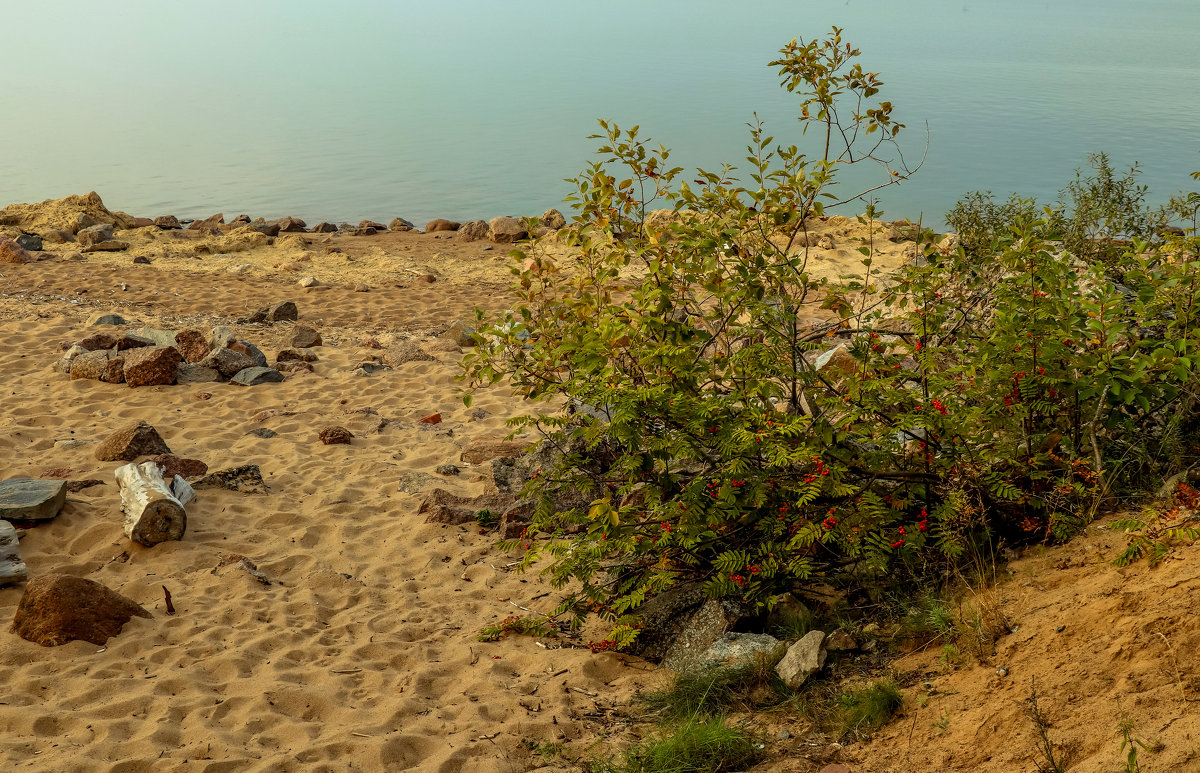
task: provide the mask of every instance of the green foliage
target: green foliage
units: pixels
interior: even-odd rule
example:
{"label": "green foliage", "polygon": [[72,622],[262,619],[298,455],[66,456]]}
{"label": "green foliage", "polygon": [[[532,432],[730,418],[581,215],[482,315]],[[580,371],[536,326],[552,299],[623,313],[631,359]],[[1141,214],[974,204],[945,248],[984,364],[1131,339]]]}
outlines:
{"label": "green foliage", "polygon": [[498,526],[500,519],[500,514],[491,512],[490,510],[484,509],[475,513],[475,520],[483,530],[491,530]]}
{"label": "green foliage", "polygon": [[887,724],[903,705],[903,697],[896,685],[889,681],[879,681],[864,689],[845,693],[840,698],[842,726],[843,734],[861,737],[867,735]]}
{"label": "green foliage", "polygon": [[607,773],[721,773],[746,769],[763,756],[763,746],[755,736],[741,729],[727,726],[723,718],[712,718],[705,720],[690,720],[678,726],[667,735],[647,740],[627,752],[614,764],[601,765],[599,769]]}
{"label": "green foliage", "polygon": [[1110,526],[1111,530],[1128,532],[1132,535],[1126,547],[1114,561],[1117,566],[1127,566],[1145,557],[1151,569],[1158,566],[1170,552],[1172,542],[1200,540],[1200,527],[1184,521],[1195,521],[1200,507],[1200,492],[1183,482],[1179,482],[1176,487],[1170,507],[1150,507],[1144,508],[1140,517],[1133,516],[1115,521]]}
{"label": "green foliage", "polygon": [[498,624],[484,627],[479,632],[477,639],[483,642],[494,642],[511,635],[523,635],[539,637],[554,637],[558,635],[558,630],[553,624],[546,620],[535,620],[516,615],[507,617]]}
{"label": "green foliage", "polygon": [[958,234],[960,246],[968,256],[990,256],[1011,225],[1020,221],[1034,219],[1037,214],[1036,203],[1029,199],[1022,199],[1014,192],[1006,202],[998,203],[994,200],[992,192],[978,192],[969,193],[957,202],[955,207],[944,216],[950,228]]}
{"label": "green foliage", "polygon": [[1036,764],[1039,773],[1064,773],[1069,762],[1067,753],[1050,738],[1052,724],[1040,705],[1035,680],[1031,680],[1031,690],[1024,707],[1026,715],[1033,725],[1035,733],[1035,747],[1038,757]]}
{"label": "green foliage", "polygon": [[764,662],[736,667],[717,667],[678,673],[668,689],[645,694],[643,700],[648,709],[658,717],[668,720],[718,716],[734,710],[750,711],[780,704],[787,700],[789,692],[773,672],[774,663]]}
{"label": "green foliage", "polygon": [[[943,255],[919,233],[918,259],[885,278],[874,264],[873,235],[862,244],[862,272],[833,285],[810,271],[809,229],[827,212],[864,194],[836,192],[837,174],[850,163],[879,163],[884,185],[905,179],[889,102],[872,103],[881,85],[836,30],[825,40],[787,45],[776,62],[785,88],[801,96],[801,126],[817,135],[814,155],[775,141],[758,121],[752,125],[746,167],[682,175],[665,148],[602,120],[600,157],[575,180],[576,216],[566,231],[515,250],[516,308],[494,319],[480,319],[481,345],[463,359],[469,387],[501,380],[543,409],[514,423],[541,433],[563,453],[556,464],[532,477],[524,492],[536,502],[528,539],[507,544],[525,551],[521,569],[537,564],[555,586],[571,589],[560,611],[612,619],[614,646],[626,646],[637,636],[641,603],[682,582],[701,582],[708,594],[764,607],[775,594],[818,582],[842,586],[909,580],[954,568],[978,544],[999,535],[1025,541],[1063,541],[1084,527],[1104,497],[1189,465],[1198,441],[1196,364],[1200,355],[1200,237],[1184,235],[1164,244],[1137,242],[1106,265],[1063,254],[1053,240],[1065,214],[1036,220],[1022,203],[1010,223],[986,223],[988,259],[961,249]],[[1138,236],[1146,223],[1108,217],[1106,207],[1140,200],[1138,191],[1111,175],[1066,189],[1069,202],[1108,219],[1088,237]],[[811,323],[820,308],[835,320]],[[647,215],[665,203],[672,216]],[[1116,268],[1124,285],[1105,278]]]}

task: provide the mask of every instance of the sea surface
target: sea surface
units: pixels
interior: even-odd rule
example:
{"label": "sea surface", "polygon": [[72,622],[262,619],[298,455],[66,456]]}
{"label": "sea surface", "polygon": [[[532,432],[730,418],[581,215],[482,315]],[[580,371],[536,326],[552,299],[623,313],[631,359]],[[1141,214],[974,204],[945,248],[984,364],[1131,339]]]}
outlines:
{"label": "sea surface", "polygon": [[[789,39],[821,37],[835,24],[861,53],[864,69],[880,73],[897,119],[907,124],[901,144],[910,163],[926,157],[918,176],[878,194],[886,213],[937,224],[965,191],[988,190],[1052,200],[1092,152],[1106,151],[1121,169],[1137,161],[1156,203],[1194,183],[1187,173],[1200,168],[1200,2],[1193,0],[620,0],[596,3],[531,0],[396,0],[185,2],[62,0],[0,0],[5,36],[0,92],[5,109],[0,125],[0,205],[98,190],[109,207],[142,216],[293,215],[312,221],[467,219],[537,214],[571,194],[569,179],[593,157],[598,117],[641,127],[642,134],[673,149],[673,161],[689,169],[742,161],[755,112],[779,142],[820,150],[799,132],[797,96],[786,94],[768,63]],[[844,179],[842,193],[872,181]]]}

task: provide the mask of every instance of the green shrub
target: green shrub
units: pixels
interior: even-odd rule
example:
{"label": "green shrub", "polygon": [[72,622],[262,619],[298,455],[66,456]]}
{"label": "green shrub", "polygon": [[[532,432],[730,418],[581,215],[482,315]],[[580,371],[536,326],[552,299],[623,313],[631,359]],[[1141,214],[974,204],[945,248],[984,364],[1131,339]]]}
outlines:
{"label": "green shrub", "polygon": [[[641,603],[681,582],[702,582],[708,595],[765,607],[776,594],[816,582],[843,586],[905,581],[954,567],[972,544],[1001,534],[1014,540],[1063,540],[1082,529],[1107,494],[1190,465],[1195,447],[1200,299],[1200,239],[1183,236],[1169,252],[1140,242],[1116,259],[1125,287],[1105,279],[1105,269],[1059,253],[1050,220],[1021,218],[996,232],[989,259],[917,244],[924,258],[881,278],[869,238],[861,247],[863,270],[837,286],[817,279],[809,269],[808,227],[829,208],[857,200],[835,192],[838,172],[848,164],[882,162],[883,184],[905,178],[884,157],[900,129],[888,101],[869,108],[881,84],[835,30],[826,40],[788,44],[777,61],[785,88],[801,95],[801,123],[817,134],[815,155],[776,142],[759,123],[752,127],[745,183],[730,166],[684,178],[665,149],[604,121],[600,157],[576,181],[576,216],[565,232],[515,251],[516,307],[498,318],[480,320],[483,343],[463,359],[469,386],[504,380],[543,409],[514,423],[542,433],[563,455],[528,481],[525,492],[536,502],[529,539],[506,544],[525,551],[521,569],[539,564],[554,585],[571,589],[559,612],[598,613],[613,621],[617,647],[635,640]],[[826,324],[807,324],[817,305],[839,318]],[[674,208],[674,218],[646,218],[662,201]],[[817,368],[835,345],[842,347],[837,367]]]}
{"label": "green shrub", "polygon": [[763,746],[755,736],[741,729],[727,726],[722,718],[687,721],[663,737],[648,740],[628,751],[618,763],[600,767],[607,773],[720,773],[743,770],[763,757]]}
{"label": "green shrub", "polygon": [[864,736],[888,723],[903,705],[903,697],[896,685],[889,681],[879,681],[864,689],[845,693],[840,699],[843,735]]}
{"label": "green shrub", "polygon": [[679,673],[667,689],[646,694],[642,699],[647,708],[658,717],[665,720],[673,720],[719,716],[734,710],[752,710],[782,704],[790,697],[787,690],[773,672],[774,663],[764,662],[735,667],[717,667]]}
{"label": "green shrub", "polygon": [[955,206],[945,217],[950,228],[958,234],[961,247],[970,256],[990,256],[1007,231],[1014,223],[1035,218],[1038,212],[1034,200],[1021,198],[1014,192],[1005,203],[997,203],[989,191],[984,193],[978,192],[969,193],[957,202]]}

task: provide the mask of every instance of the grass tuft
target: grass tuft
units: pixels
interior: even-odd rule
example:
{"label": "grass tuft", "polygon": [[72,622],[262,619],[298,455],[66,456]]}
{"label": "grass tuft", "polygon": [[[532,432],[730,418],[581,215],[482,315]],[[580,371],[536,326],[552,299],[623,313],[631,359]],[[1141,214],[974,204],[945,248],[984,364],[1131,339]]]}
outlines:
{"label": "grass tuft", "polygon": [[880,681],[862,690],[853,691],[843,694],[840,698],[842,726],[843,734],[859,736],[867,735],[888,723],[903,705],[903,697],[897,685],[890,681]]}
{"label": "grass tuft", "polygon": [[764,747],[755,736],[742,729],[727,726],[723,718],[711,718],[706,720],[690,720],[679,725],[668,735],[647,740],[629,750],[615,763],[604,763],[593,769],[600,773],[725,773],[744,769],[758,761],[764,754]]}

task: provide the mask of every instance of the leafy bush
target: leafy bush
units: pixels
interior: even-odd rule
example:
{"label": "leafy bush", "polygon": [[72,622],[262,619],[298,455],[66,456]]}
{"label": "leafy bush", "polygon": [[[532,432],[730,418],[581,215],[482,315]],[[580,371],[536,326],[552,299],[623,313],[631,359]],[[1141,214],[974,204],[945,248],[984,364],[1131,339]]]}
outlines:
{"label": "leafy bush", "polygon": [[[514,391],[546,407],[515,423],[539,431],[562,455],[530,480],[525,491],[536,503],[529,539],[507,544],[524,550],[523,569],[538,561],[554,584],[572,589],[561,610],[612,618],[617,647],[636,639],[640,604],[681,582],[702,582],[708,594],[764,607],[776,593],[811,583],[878,584],[951,568],[973,542],[1002,534],[1024,540],[1065,540],[1085,525],[1102,499],[1126,485],[1186,467],[1195,454],[1200,263],[1195,234],[1161,247],[1137,242],[1117,259],[1125,287],[1105,279],[1105,267],[1062,255],[1052,242],[1053,222],[1025,217],[995,229],[987,261],[960,249],[944,256],[920,233],[913,252],[924,257],[885,277],[874,265],[875,224],[861,248],[863,272],[836,286],[813,277],[809,229],[827,211],[863,196],[835,194],[837,173],[851,163],[879,163],[884,186],[908,176],[894,143],[900,128],[887,101],[870,106],[881,85],[835,29],[826,40],[788,44],[776,61],[785,89],[801,94],[801,123],[817,133],[817,155],[777,144],[759,123],[752,124],[746,183],[732,166],[687,177],[669,165],[669,150],[603,121],[601,156],[576,179],[575,220],[561,235],[516,250],[516,309],[479,325],[485,343],[464,359],[464,376],[472,386],[507,379]],[[668,217],[648,215],[657,201],[673,207]],[[821,308],[829,322],[808,321]]]}
{"label": "leafy bush", "polygon": [[896,685],[889,681],[879,681],[861,690],[848,692],[841,696],[842,726],[843,734],[865,735],[886,725],[903,705],[903,697]]}
{"label": "leafy bush", "polygon": [[946,220],[951,229],[958,233],[960,245],[967,254],[973,256],[990,256],[998,243],[1012,224],[1025,220],[1035,219],[1037,212],[1036,204],[1033,200],[1021,198],[1014,192],[1005,203],[997,203],[989,190],[985,193],[973,192],[960,199],[952,210],[946,214]]}
{"label": "leafy bush", "polygon": [[727,726],[721,717],[704,720],[692,720],[679,725],[671,733],[660,738],[650,739],[628,751],[618,764],[600,766],[607,773],[720,773],[743,770],[759,760],[763,755],[763,746],[753,735],[741,729]]}

